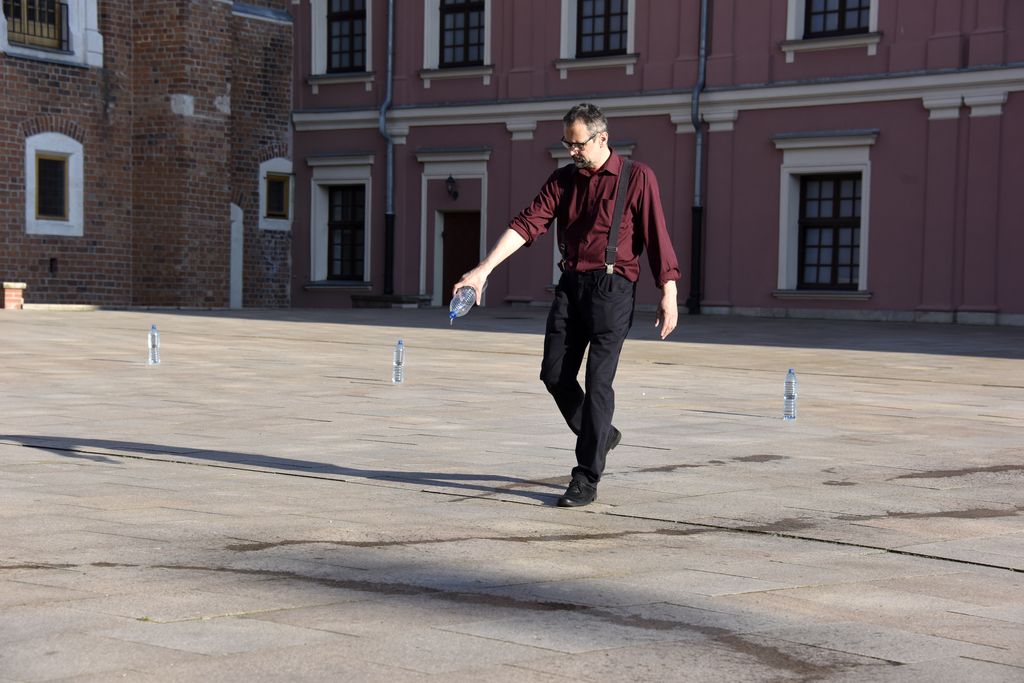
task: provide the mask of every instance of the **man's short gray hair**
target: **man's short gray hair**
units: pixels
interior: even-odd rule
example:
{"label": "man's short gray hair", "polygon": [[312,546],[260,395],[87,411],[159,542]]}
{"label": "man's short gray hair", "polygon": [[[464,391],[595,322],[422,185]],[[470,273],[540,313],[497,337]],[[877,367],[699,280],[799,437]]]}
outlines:
{"label": "man's short gray hair", "polygon": [[601,132],[607,131],[607,119],[601,110],[596,105],[589,103],[581,103],[574,106],[567,112],[563,118],[563,122],[566,126],[570,126],[577,121],[583,122],[589,133],[593,134]]}

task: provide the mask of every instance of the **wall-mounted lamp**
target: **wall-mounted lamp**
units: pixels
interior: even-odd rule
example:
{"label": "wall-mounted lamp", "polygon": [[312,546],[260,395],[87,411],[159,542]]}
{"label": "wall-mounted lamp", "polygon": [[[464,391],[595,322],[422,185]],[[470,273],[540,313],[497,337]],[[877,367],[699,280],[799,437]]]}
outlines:
{"label": "wall-mounted lamp", "polygon": [[451,174],[449,175],[445,182],[446,191],[453,200],[457,200],[459,195],[456,181]]}

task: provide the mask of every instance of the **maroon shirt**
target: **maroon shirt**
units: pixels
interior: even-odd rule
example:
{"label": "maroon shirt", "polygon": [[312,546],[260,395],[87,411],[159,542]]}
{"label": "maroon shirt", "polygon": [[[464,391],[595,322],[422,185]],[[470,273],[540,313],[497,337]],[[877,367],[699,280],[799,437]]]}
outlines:
{"label": "maroon shirt", "polygon": [[[583,271],[603,269],[619,175],[624,159],[612,150],[611,156],[599,170],[578,169],[572,164],[561,167],[549,177],[532,203],[511,221],[509,227],[525,238],[527,246],[549,229],[553,219],[558,219],[557,237],[564,260],[564,270]],[[634,282],[638,280],[640,271],[639,256],[646,247],[650,266],[659,289],[665,282],[681,278],[677,258],[668,234],[656,178],[649,166],[633,161],[626,203],[618,236],[615,272]]]}

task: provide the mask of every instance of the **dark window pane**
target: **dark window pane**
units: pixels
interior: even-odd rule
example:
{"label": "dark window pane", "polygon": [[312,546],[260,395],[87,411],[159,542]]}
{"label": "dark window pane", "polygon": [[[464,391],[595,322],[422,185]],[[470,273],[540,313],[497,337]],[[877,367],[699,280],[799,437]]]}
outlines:
{"label": "dark window pane", "polygon": [[327,247],[329,279],[362,281],[364,277],[365,215],[365,189],[362,185],[332,187],[329,192],[330,215],[331,219],[328,226],[328,243]]}
{"label": "dark window pane", "polygon": [[364,70],[365,61],[364,48],[365,44],[366,18],[365,3],[351,0],[330,3],[327,19],[328,23],[328,35],[331,39],[328,48],[328,72],[356,72]]}
{"label": "dark window pane", "polygon": [[870,15],[870,0],[813,0],[806,3],[804,26],[804,37],[808,38],[863,33],[869,31]]}
{"label": "dark window pane", "polygon": [[819,289],[856,289],[858,285],[859,245],[859,208],[861,183],[859,175],[835,175],[805,176],[801,179],[801,213],[799,217],[799,247],[798,288]]}
{"label": "dark window pane", "polygon": [[577,9],[577,57],[591,57],[626,53],[628,27],[628,3],[623,0],[578,0]]}
{"label": "dark window pane", "polygon": [[67,159],[59,158],[37,157],[37,217],[67,220]]}
{"label": "dark window pane", "polygon": [[445,0],[440,7],[440,23],[441,27],[439,67],[477,66],[483,64],[484,44],[484,0]]}
{"label": "dark window pane", "polygon": [[283,218],[287,219],[289,216],[289,199],[290,177],[286,175],[272,174],[267,174],[266,197],[266,217],[271,218]]}

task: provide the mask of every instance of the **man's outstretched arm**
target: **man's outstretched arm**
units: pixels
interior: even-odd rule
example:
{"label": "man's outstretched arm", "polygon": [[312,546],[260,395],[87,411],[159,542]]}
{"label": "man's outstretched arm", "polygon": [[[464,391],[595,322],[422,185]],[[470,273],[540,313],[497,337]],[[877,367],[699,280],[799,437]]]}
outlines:
{"label": "man's outstretched arm", "polygon": [[463,275],[461,279],[453,287],[452,294],[465,285],[473,287],[477,295],[477,304],[480,300],[484,285],[491,272],[501,263],[526,243],[526,239],[516,231],[509,227],[483,260],[474,268]]}

